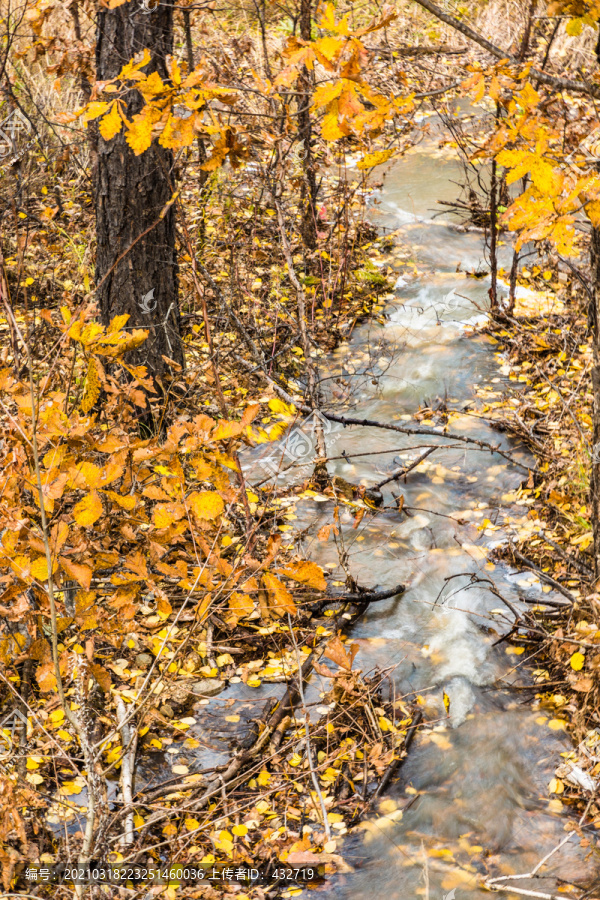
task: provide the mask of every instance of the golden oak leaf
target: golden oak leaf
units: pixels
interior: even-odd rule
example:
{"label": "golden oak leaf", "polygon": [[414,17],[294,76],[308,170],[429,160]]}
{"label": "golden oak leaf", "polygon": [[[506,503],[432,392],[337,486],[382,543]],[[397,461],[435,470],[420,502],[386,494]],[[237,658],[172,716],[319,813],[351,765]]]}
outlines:
{"label": "golden oak leaf", "polygon": [[316,89],[313,96],[313,108],[318,109],[327,106],[339,97],[344,87],[344,83],[340,80],[319,85]]}
{"label": "golden oak leaf", "polygon": [[270,573],[265,573],[262,578],[263,584],[267,592],[269,600],[269,611],[281,617],[285,613],[295,614],[297,610],[292,596],[285,586],[277,577]]}
{"label": "golden oak leaf", "polygon": [[210,520],[214,519],[221,515],[224,509],[224,503],[220,495],[213,491],[202,491],[198,492],[194,492],[190,495],[189,500],[190,505],[197,518]]}
{"label": "golden oak leaf", "polygon": [[129,146],[136,155],[140,155],[146,151],[150,146],[152,142],[152,130],[154,125],[153,116],[143,113],[135,115],[131,124],[128,128],[126,134],[126,140]]}
{"label": "golden oak leaf", "polygon": [[84,110],[84,122],[87,122],[97,118],[105,113],[109,106],[109,102],[97,101],[93,101],[87,105]]}
{"label": "golden oak leaf", "polygon": [[600,201],[596,200],[589,203],[585,206],[585,210],[591,222],[594,227],[600,227]]}
{"label": "golden oak leaf", "polygon": [[279,569],[278,573],[298,582],[314,588],[318,590],[325,590],[327,586],[322,568],[315,563],[307,561],[290,562],[284,569]]}
{"label": "golden oak leaf", "polygon": [[102,118],[99,128],[101,135],[105,141],[110,141],[117,134],[121,131],[122,125],[122,119],[119,113],[117,102],[116,100],[112,103],[110,111]]}
{"label": "golden oak leaf", "polygon": [[151,55],[149,50],[146,47],[137,57],[127,63],[121,70],[118,77],[122,80],[130,79],[132,76],[141,74],[139,70],[147,65],[151,60]]}
{"label": "golden oak leaf", "polygon": [[83,527],[89,527],[95,523],[101,516],[103,512],[102,502],[98,493],[96,490],[91,490],[82,500],[77,503],[73,509],[73,514],[77,524]]}

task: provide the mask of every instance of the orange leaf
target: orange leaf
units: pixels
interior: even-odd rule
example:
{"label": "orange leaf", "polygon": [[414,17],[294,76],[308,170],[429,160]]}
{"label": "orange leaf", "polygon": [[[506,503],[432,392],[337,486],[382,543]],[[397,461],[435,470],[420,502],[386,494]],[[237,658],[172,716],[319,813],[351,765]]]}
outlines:
{"label": "orange leaf", "polygon": [[68,576],[72,580],[76,581],[87,591],[89,589],[93,572],[93,569],[87,565],[77,564],[64,557],[61,556],[59,561],[62,569]]}
{"label": "orange leaf", "polygon": [[297,611],[292,595],[278,578],[270,573],[265,573],[262,580],[270,601],[270,611],[276,615],[281,616],[286,612],[294,615]]}
{"label": "orange leaf", "polygon": [[350,648],[350,655],[346,652],[346,648],[337,635],[328,642],[325,650],[324,655],[342,668],[350,670],[355,656],[359,648],[359,644],[353,643]]}
{"label": "orange leaf", "polygon": [[291,562],[285,569],[278,569],[279,574],[318,590],[325,590],[327,587],[322,568],[315,563],[307,561]]}

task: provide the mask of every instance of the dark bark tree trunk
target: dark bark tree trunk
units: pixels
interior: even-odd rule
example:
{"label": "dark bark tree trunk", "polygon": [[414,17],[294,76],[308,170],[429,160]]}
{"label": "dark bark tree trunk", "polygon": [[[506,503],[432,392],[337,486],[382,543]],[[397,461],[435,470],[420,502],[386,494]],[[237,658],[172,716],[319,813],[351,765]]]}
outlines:
{"label": "dark bark tree trunk", "polygon": [[[304,244],[307,249],[312,250],[316,248],[317,239],[316,224],[316,207],[317,187],[314,160],[311,143],[312,135],[312,127],[310,109],[312,103],[313,83],[312,77],[307,68],[303,66],[298,83],[298,88],[300,95],[298,99],[298,140],[302,143],[304,152],[303,161],[304,176],[302,188],[302,198],[303,205],[301,227],[301,232]],[[312,0],[301,0],[299,24],[300,36],[303,41],[311,41],[312,15]]]}
{"label": "dark bark tree trunk", "polygon": [[593,395],[593,409],[592,413],[593,427],[593,438],[590,481],[590,490],[589,501],[594,543],[594,564],[596,578],[600,577],[600,229],[593,227],[591,239],[591,267],[593,298],[590,318],[593,326],[593,365],[591,374]]}
{"label": "dark bark tree trunk", "polygon": [[[154,141],[147,151],[137,157],[127,144],[124,130],[109,142],[98,136],[98,162],[95,183],[97,250],[96,272],[97,296],[102,322],[106,326],[114,316],[126,313],[130,316],[127,327],[141,327],[149,330],[149,336],[143,345],[128,354],[128,363],[146,366],[159,394],[172,369],[165,356],[183,367],[184,357],[180,331],[174,205],[161,218],[161,214],[174,192],[173,154]],[[167,80],[166,59],[173,49],[173,9],[169,3],[160,3],[149,13],[139,4],[127,3],[112,10],[99,7],[96,55],[96,72],[98,80],[104,81],[116,77],[123,65],[147,47],[152,58],[145,72],[157,71],[163,80]],[[129,96],[126,115],[129,120],[143,107],[143,98],[133,90]],[[148,425],[148,414],[141,417]]]}

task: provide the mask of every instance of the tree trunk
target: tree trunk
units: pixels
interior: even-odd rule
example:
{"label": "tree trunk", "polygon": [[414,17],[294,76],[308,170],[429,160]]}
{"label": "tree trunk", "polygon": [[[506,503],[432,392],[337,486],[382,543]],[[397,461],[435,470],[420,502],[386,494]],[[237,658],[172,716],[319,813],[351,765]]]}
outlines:
{"label": "tree trunk", "polygon": [[[303,163],[304,175],[302,187],[302,210],[301,233],[305,247],[310,250],[315,250],[317,241],[316,222],[316,207],[317,187],[314,160],[311,143],[312,135],[312,128],[310,108],[312,103],[313,84],[311,73],[303,65],[298,82],[298,140],[303,146]],[[312,0],[301,0],[301,5],[299,23],[301,40],[311,41],[312,13]]]}
{"label": "tree trunk", "polygon": [[593,427],[593,439],[590,480],[590,492],[589,501],[594,543],[594,565],[596,578],[600,577],[600,229],[592,227],[591,242],[591,269],[593,296],[591,315],[593,327],[593,365],[591,374],[593,394],[593,409],[592,413]]}
{"label": "tree trunk", "polygon": [[[103,324],[107,325],[114,316],[126,313],[130,316],[127,327],[140,327],[150,330],[146,342],[127,356],[128,363],[146,366],[159,394],[172,369],[165,356],[183,367],[184,359],[181,337],[178,294],[175,217],[173,205],[161,219],[161,214],[173,193],[173,154],[155,141],[142,155],[136,156],[126,143],[124,130],[109,142],[98,137],[98,162],[95,186],[97,249],[96,271],[97,299]],[[152,57],[146,72],[157,71],[163,80],[169,80],[165,62],[173,47],[173,8],[168,2],[157,5],[151,13],[130,2],[111,10],[99,6],[96,57],[97,80],[103,81],[116,77],[123,65],[145,48],[149,48]],[[128,97],[126,116],[130,120],[143,107],[143,98],[133,90]],[[148,422],[148,413],[141,417]]]}

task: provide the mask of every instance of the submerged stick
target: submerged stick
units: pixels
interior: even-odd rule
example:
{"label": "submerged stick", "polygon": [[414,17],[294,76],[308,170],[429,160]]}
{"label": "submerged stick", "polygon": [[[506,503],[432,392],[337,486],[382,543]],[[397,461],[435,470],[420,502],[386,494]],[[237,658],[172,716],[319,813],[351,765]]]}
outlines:
{"label": "submerged stick", "polygon": [[436,450],[439,449],[439,446],[434,446],[425,451],[421,456],[408,465],[405,465],[396,470],[389,476],[370,488],[378,490],[390,482],[401,478],[415,468],[431,454]]}

